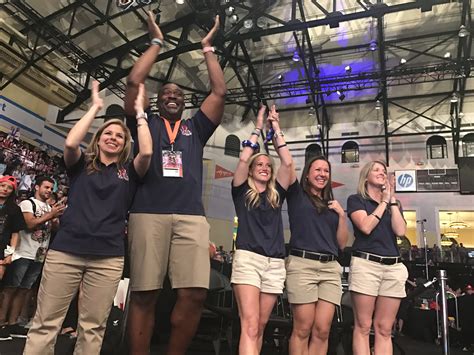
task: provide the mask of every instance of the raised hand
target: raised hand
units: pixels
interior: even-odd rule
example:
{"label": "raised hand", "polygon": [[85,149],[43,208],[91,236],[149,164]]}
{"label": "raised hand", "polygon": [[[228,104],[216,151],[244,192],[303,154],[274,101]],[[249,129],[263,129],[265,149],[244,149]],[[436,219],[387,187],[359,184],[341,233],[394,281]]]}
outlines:
{"label": "raised hand", "polygon": [[256,124],[256,128],[263,129],[264,117],[265,112],[266,110],[266,106],[262,104],[261,105],[258,112],[257,117]]}
{"label": "raised hand", "polygon": [[207,47],[212,46],[212,42],[220,26],[219,15],[216,15],[214,25],[207,34],[201,41],[202,47]]}
{"label": "raised hand", "polygon": [[385,183],[382,187],[382,197],[383,201],[390,203],[390,201],[392,194],[392,189],[391,185],[388,180],[387,178],[385,182]]}
{"label": "raised hand", "polygon": [[134,108],[137,113],[141,113],[144,112],[145,106],[146,97],[145,94],[145,87],[143,83],[141,83],[139,84],[138,93],[134,103]]}
{"label": "raised hand", "polygon": [[274,105],[272,105],[268,116],[267,118],[267,122],[270,129],[272,126],[274,130],[277,131],[279,130],[279,114],[276,110],[276,106]]}
{"label": "raised hand", "polygon": [[156,19],[155,14],[151,11],[147,11],[148,16],[147,20],[148,24],[148,30],[151,37],[152,38],[159,38],[162,42],[164,37],[163,35],[155,19]]}
{"label": "raised hand", "polygon": [[104,104],[103,100],[99,95],[99,82],[97,81],[93,81],[92,84],[91,92],[92,105],[96,107],[99,110],[103,108]]}

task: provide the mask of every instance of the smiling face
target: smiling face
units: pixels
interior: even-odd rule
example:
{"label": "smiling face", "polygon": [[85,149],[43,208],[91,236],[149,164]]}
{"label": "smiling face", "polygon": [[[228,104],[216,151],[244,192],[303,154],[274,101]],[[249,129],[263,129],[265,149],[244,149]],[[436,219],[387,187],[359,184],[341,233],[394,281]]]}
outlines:
{"label": "smiling face", "polygon": [[125,133],[123,129],[120,125],[116,124],[109,124],[102,132],[97,143],[100,153],[110,156],[119,156],[123,149],[125,144]]}
{"label": "smiling face", "polygon": [[324,160],[315,160],[311,165],[309,169],[306,177],[313,193],[320,195],[322,190],[325,188],[328,183],[330,178],[330,168],[328,163]]}
{"label": "smiling face", "polygon": [[372,167],[368,173],[367,178],[367,182],[368,184],[379,188],[387,183],[387,171],[385,166],[381,164],[376,162]]}
{"label": "smiling face", "polygon": [[249,175],[257,182],[264,183],[268,183],[272,176],[272,165],[271,161],[269,157],[265,155],[260,155],[254,159],[250,166]]}
{"label": "smiling face", "polygon": [[184,108],[184,94],[180,87],[173,83],[166,83],[160,90],[158,94],[158,106],[160,114],[166,118],[173,120],[180,119]]}

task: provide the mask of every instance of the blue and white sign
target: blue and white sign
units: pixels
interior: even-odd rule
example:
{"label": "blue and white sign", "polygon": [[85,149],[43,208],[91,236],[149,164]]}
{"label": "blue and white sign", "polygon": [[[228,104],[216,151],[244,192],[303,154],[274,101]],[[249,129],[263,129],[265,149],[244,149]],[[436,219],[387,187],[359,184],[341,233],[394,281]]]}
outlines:
{"label": "blue and white sign", "polygon": [[416,170],[397,170],[399,171],[395,171],[395,190],[398,192],[412,192],[417,191],[416,184]]}

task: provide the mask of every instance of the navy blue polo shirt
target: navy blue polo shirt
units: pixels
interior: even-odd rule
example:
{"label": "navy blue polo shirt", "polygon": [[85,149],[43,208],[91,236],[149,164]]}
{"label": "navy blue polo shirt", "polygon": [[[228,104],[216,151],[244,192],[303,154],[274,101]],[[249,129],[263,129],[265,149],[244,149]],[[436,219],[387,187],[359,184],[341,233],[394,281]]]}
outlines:
{"label": "navy blue polo shirt", "polygon": [[60,221],[60,227],[50,248],[54,250],[81,255],[108,256],[124,256],[125,221],[138,177],[131,162],[126,168],[119,169],[116,163],[107,166],[99,163],[101,171],[87,174],[84,155],[82,154],[78,162],[66,170],[70,180],[70,186],[68,198],[68,205]]}
{"label": "navy blue polo shirt", "polygon": [[365,199],[359,194],[350,195],[347,201],[347,213],[353,225],[355,240],[352,246],[353,250],[371,253],[383,256],[399,256],[399,251],[396,242],[396,236],[392,229],[391,222],[391,213],[386,209],[381,217],[381,219],[373,230],[370,235],[366,235],[361,231],[357,227],[352,221],[351,214],[356,211],[361,210],[366,211],[368,215],[374,212],[374,210],[378,207],[379,203],[371,199]]}
{"label": "navy blue polo shirt", "polygon": [[[200,109],[191,119],[182,120],[174,145],[174,151],[182,151],[183,171],[183,177],[163,177],[162,164],[162,150],[170,150],[171,146],[164,122],[158,115],[148,112],[148,122],[153,142],[153,155],[149,169],[143,180],[143,184],[139,184],[130,212],[135,213],[175,214],[204,215],[204,209],[202,201],[202,189],[203,149],[207,141],[218,127],[208,119]],[[136,121],[134,117],[127,117],[127,122],[135,141],[135,148],[138,148]],[[172,130],[175,125],[171,124]]]}
{"label": "navy blue polo shirt", "polygon": [[246,204],[246,193],[250,188],[246,180],[242,185],[236,187],[232,186],[232,195],[238,221],[236,244],[237,249],[247,250],[264,256],[276,258],[285,258],[285,252],[283,226],[281,212],[281,206],[287,193],[277,181],[276,188],[280,197],[280,206],[275,209],[269,204],[266,196],[266,192],[260,193],[260,202],[257,208],[248,208]]}
{"label": "navy blue polo shirt", "polygon": [[290,244],[291,248],[295,248],[310,251],[338,256],[337,232],[339,217],[334,210],[326,209],[319,214],[308,195],[302,188],[297,179],[289,188],[287,192],[287,201],[291,235]]}

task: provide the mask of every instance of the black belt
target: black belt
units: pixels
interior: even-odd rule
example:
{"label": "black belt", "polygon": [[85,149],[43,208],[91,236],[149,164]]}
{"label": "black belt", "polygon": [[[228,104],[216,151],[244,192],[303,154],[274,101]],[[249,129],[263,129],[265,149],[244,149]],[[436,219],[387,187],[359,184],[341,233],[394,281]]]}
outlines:
{"label": "black belt", "polygon": [[354,251],[353,250],[352,255],[353,256],[365,259],[371,261],[386,265],[393,265],[399,263],[403,262],[402,261],[401,257],[385,257],[367,253],[365,252],[358,251]]}
{"label": "black belt", "polygon": [[298,249],[291,249],[290,251],[290,255],[296,256],[304,258],[313,260],[317,260],[321,262],[328,262],[336,260],[336,256],[329,254],[323,254],[304,250]]}

